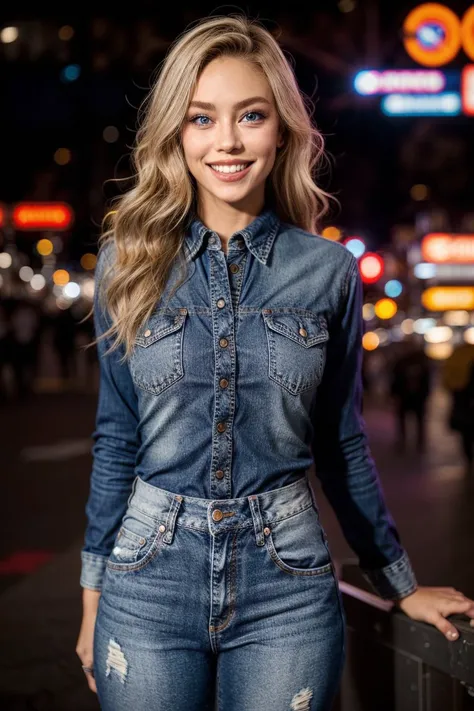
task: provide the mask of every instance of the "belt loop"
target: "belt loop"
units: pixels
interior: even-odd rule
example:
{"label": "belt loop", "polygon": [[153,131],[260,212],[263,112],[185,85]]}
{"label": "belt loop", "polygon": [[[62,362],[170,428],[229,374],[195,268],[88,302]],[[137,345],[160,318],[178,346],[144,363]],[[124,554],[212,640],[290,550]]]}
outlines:
{"label": "belt loop", "polygon": [[249,504],[254,524],[254,528],[256,539],[256,543],[259,547],[264,545],[263,522],[260,508],[259,503],[258,496],[253,495],[248,497]]}
{"label": "belt loop", "polygon": [[179,495],[175,495],[171,503],[166,522],[166,531],[163,537],[163,541],[168,544],[171,544],[173,539],[175,528],[177,515],[181,505],[183,497]]}

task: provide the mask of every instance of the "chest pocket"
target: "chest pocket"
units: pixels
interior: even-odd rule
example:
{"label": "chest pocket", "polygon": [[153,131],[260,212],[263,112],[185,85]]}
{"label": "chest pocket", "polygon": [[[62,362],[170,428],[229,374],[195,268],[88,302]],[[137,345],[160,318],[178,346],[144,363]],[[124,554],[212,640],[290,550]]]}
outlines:
{"label": "chest pocket", "polygon": [[267,338],[269,362],[269,377],[290,393],[295,395],[312,388],[320,383],[325,363],[326,351],[326,343],[329,339],[329,335],[324,317],[314,314],[310,314],[306,311],[288,307],[279,309],[266,309],[262,310]]}
{"label": "chest pocket", "polygon": [[158,309],[140,329],[136,338],[135,347],[130,359],[130,370],[133,381],[139,388],[155,394],[159,394],[182,378],[184,374],[183,363],[183,339],[187,314],[187,309],[183,308]]}

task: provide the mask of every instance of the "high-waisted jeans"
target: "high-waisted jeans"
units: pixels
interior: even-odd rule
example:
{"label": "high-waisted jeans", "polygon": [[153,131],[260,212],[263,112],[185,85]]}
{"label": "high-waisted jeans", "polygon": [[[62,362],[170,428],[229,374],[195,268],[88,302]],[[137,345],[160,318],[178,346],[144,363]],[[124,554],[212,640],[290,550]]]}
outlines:
{"label": "high-waisted jeans", "polygon": [[329,711],[340,681],[345,654],[345,616],[326,537],[320,523],[313,492],[306,477],[279,489],[237,499],[213,500],[182,496],[147,484],[137,477],[108,562],[100,599],[94,639],[94,670],[101,709],[107,711]]}

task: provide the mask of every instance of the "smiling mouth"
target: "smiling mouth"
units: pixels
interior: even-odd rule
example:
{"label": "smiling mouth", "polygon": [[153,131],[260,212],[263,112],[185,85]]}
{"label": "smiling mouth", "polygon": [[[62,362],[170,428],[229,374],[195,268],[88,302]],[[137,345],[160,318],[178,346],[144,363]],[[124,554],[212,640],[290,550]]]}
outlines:
{"label": "smiling mouth", "polygon": [[228,166],[215,166],[212,164],[207,164],[211,169],[218,173],[226,175],[230,175],[242,172],[247,169],[247,168],[256,161],[252,161],[250,162],[243,162],[239,164]]}

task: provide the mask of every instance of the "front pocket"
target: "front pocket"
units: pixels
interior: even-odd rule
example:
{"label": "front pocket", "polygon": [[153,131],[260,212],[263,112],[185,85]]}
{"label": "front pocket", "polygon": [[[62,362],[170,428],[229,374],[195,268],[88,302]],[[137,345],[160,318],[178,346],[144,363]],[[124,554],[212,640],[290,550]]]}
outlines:
{"label": "front pocket", "polygon": [[293,575],[307,576],[322,575],[332,571],[332,563],[330,555],[316,510],[311,506],[295,515],[266,526],[264,530],[266,548],[271,559],[283,572]]}
{"label": "front pocket", "polygon": [[325,362],[326,346],[329,336],[324,317],[304,311],[289,307],[277,309],[263,309],[262,313],[264,320],[268,346],[269,364],[269,377],[290,393],[295,395],[312,388],[320,384]]}
{"label": "front pocket", "polygon": [[167,308],[157,310],[140,329],[135,340],[135,347],[130,359],[130,370],[133,381],[140,388],[154,394],[159,394],[182,378],[184,374],[183,363],[183,347],[184,327],[188,309],[182,308]]}
{"label": "front pocket", "polygon": [[118,532],[115,539],[114,546],[107,562],[107,568],[114,570],[137,570],[143,568],[156,555],[160,548],[163,534],[159,530],[159,523],[135,507],[129,505],[123,518]]}

